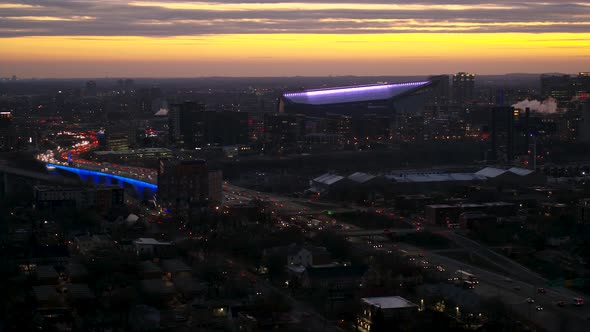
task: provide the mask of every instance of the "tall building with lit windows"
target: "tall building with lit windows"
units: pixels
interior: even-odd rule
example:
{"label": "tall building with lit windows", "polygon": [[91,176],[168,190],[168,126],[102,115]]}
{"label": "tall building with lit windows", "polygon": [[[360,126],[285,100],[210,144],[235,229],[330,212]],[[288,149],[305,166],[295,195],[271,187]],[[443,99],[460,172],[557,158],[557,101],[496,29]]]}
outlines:
{"label": "tall building with lit windows", "polygon": [[211,170],[205,160],[191,160],[165,159],[160,161],[158,171],[158,182],[157,201],[163,206],[174,209],[177,211],[189,209],[194,207],[205,206],[220,203],[222,199],[222,175],[220,170]]}
{"label": "tall building with lit windows", "polygon": [[463,105],[471,102],[474,100],[475,86],[475,74],[468,73],[464,72],[460,72],[452,76],[452,99],[456,104]]}

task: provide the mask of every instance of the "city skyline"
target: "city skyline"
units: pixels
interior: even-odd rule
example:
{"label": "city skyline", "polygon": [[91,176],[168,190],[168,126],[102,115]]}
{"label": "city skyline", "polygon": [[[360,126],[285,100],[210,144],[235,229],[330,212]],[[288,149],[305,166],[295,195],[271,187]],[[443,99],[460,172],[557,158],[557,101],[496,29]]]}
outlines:
{"label": "city skyline", "polygon": [[393,4],[378,0],[367,3],[356,3],[346,0],[296,1],[233,0],[193,2],[183,1],[55,1],[48,3],[25,1],[0,2],[0,43],[0,76],[10,76],[46,78],[115,77],[281,76],[366,75],[421,75],[466,71],[482,74],[525,72],[533,73],[554,72],[573,73],[586,70],[590,54],[590,4],[572,1],[519,2],[508,0],[474,4],[469,1],[440,0],[400,1]]}

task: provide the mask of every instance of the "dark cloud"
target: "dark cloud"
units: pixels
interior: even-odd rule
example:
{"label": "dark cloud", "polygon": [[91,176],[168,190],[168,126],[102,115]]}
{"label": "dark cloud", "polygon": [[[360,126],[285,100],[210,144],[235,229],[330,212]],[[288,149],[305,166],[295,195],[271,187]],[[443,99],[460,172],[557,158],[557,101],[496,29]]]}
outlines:
{"label": "dark cloud", "polygon": [[[101,36],[162,36],[261,33],[359,33],[463,32],[467,33],[488,32],[590,32],[590,6],[581,1],[544,0],[540,1],[514,1],[508,0],[483,3],[467,0],[451,0],[393,1],[379,0],[360,3],[350,0],[297,1],[231,0],[213,2],[165,1],[151,2],[145,1],[127,2],[111,0],[92,1],[88,0],[68,1],[0,1],[0,37],[8,37],[38,35]],[[303,7],[295,3],[309,3],[315,6]],[[209,7],[199,5],[204,3],[215,4]],[[148,4],[162,4],[159,6],[152,6]]]}

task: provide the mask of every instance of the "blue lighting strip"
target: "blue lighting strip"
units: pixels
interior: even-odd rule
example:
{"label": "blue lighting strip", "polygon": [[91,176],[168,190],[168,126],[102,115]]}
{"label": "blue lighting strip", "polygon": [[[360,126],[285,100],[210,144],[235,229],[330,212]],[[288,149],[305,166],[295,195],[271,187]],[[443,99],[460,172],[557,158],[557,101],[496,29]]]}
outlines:
{"label": "blue lighting strip", "polygon": [[53,164],[48,163],[47,166],[61,169],[79,174],[94,175],[109,177],[129,183],[129,184],[146,187],[155,190],[158,186],[154,184],[138,180],[117,175],[94,171],[77,168],[72,167]]}

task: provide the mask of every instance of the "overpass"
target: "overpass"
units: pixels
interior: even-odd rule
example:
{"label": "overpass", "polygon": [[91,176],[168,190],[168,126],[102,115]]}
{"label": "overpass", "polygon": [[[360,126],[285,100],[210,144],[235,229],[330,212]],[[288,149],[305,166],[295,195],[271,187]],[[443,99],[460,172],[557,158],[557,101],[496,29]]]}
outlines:
{"label": "overpass", "polygon": [[157,189],[157,185],[151,182],[141,181],[134,178],[98,171],[69,166],[53,164],[48,163],[47,166],[77,174],[83,182],[91,181],[97,184],[105,184],[118,185],[121,187],[128,185],[133,187],[138,195],[142,195],[147,192],[150,197],[154,195]]}

